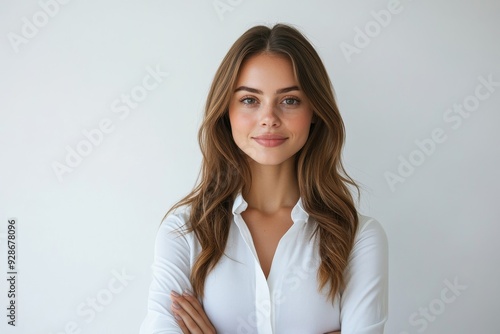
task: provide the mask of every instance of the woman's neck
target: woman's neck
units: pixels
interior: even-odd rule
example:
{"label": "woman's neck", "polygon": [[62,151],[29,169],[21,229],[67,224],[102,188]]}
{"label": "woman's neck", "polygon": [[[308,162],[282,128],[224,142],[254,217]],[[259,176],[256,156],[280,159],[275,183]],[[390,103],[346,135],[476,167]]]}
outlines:
{"label": "woman's neck", "polygon": [[285,207],[290,208],[296,204],[300,196],[296,171],[294,163],[294,157],[291,158],[279,165],[262,165],[257,163],[253,160],[249,161],[252,174],[252,183],[250,189],[244,189],[242,194],[248,204],[248,208],[260,211],[267,214],[272,214]]}

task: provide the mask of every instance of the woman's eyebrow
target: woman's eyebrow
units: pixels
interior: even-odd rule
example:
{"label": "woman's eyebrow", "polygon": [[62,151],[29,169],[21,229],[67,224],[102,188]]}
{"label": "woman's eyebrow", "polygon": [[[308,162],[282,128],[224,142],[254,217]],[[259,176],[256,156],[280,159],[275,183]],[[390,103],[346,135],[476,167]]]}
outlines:
{"label": "woman's eyebrow", "polygon": [[288,87],[280,89],[276,91],[276,94],[280,94],[285,93],[292,91],[300,91],[300,88],[297,86],[290,86],[292,87]]}
{"label": "woman's eyebrow", "polygon": [[[236,88],[234,92],[243,91],[243,90],[246,91],[253,93],[262,95],[263,93],[262,91],[257,89],[245,86],[241,86],[237,88]],[[288,92],[298,90],[296,91],[300,91],[300,88],[297,86],[289,86],[291,87],[282,88],[277,90],[276,93],[277,94],[287,93]]]}

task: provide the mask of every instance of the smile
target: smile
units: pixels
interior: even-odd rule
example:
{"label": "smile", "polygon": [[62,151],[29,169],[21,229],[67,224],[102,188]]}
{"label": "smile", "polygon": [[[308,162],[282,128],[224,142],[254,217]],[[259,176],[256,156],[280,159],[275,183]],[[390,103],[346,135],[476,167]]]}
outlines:
{"label": "smile", "polygon": [[265,147],[275,147],[280,145],[284,143],[288,138],[277,135],[261,135],[263,136],[253,137],[251,138],[256,141],[259,144]]}

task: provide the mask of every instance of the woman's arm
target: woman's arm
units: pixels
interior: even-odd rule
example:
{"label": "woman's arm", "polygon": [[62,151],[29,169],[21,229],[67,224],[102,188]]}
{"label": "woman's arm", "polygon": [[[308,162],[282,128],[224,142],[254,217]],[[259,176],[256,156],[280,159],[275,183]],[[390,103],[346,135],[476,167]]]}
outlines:
{"label": "woman's arm", "polygon": [[163,333],[183,333],[177,322],[171,309],[172,306],[171,291],[178,291],[193,290],[189,281],[191,257],[194,250],[193,235],[180,235],[177,229],[180,227],[184,227],[185,221],[182,214],[170,214],[162,223],[156,235],[154,250],[154,258],[152,266],[152,281],[149,288],[147,314],[141,326],[140,334]]}
{"label": "woman's arm", "polygon": [[341,323],[341,331],[346,334],[382,334],[387,319],[388,305],[388,244],[386,235],[379,221],[360,215],[360,226],[345,274],[346,285],[341,297],[340,305],[341,309],[340,317]]}

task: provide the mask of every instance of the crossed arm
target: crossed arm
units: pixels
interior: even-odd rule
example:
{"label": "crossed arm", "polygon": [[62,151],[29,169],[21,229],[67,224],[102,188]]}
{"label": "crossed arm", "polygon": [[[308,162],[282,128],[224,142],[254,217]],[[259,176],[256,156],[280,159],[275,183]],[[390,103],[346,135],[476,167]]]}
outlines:
{"label": "crossed arm", "polygon": [[[194,297],[193,294],[188,291],[183,292],[182,295],[174,291],[172,291],[170,295],[172,302],[171,309],[178,324],[184,334],[216,334],[215,328],[210,321],[203,309],[197,298]],[[326,334],[341,334],[340,331],[324,333]]]}

